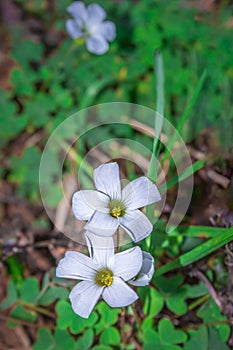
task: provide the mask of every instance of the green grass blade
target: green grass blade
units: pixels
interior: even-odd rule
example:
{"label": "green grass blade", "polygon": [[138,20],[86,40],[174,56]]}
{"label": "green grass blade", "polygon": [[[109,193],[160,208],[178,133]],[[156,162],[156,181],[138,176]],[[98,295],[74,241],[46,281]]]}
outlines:
{"label": "green grass blade", "polygon": [[167,264],[163,266],[156,271],[157,275],[161,275],[168,272],[180,267],[186,266],[199,260],[217,250],[226,244],[227,244],[232,241],[233,241],[233,227],[230,228],[223,231],[220,228],[220,233],[215,237],[203,243],[189,252],[182,255],[177,259],[172,262]]}
{"label": "green grass blade", "polygon": [[[183,114],[180,119],[176,129],[178,133],[181,133],[183,129],[184,125],[188,118],[197,100],[207,75],[207,71],[205,70],[204,70],[200,78],[192,96],[190,101],[187,106]],[[166,151],[164,153],[163,159],[163,163],[169,158],[170,154],[171,151],[176,140],[176,134],[174,134],[171,138],[167,145]]]}
{"label": "green grass blade", "polygon": [[163,185],[159,187],[159,190],[162,195],[166,190],[180,182],[184,180],[203,167],[206,163],[206,161],[200,160],[199,160],[197,161],[186,169],[179,175],[177,175],[168,181],[166,185]]}
{"label": "green grass blade", "polygon": [[[156,110],[159,114],[163,116],[164,112],[165,101],[164,92],[164,71],[162,55],[157,49],[155,55],[155,64],[156,86],[156,91],[157,95],[156,106]],[[155,113],[154,128],[154,134],[153,144],[152,155],[148,172],[148,177],[155,183],[157,179],[158,167],[158,162],[157,160],[159,155],[160,149],[160,145],[159,141],[160,135],[163,125],[163,120]]]}

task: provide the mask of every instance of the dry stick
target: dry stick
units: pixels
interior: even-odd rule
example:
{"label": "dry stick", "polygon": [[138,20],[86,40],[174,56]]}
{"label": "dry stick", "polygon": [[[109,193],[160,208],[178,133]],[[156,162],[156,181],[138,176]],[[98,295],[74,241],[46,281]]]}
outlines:
{"label": "dry stick", "polygon": [[120,329],[121,337],[123,344],[126,344],[127,339],[126,338],[125,329],[124,331],[125,325],[125,318],[126,308],[124,307],[121,308],[120,321]]}
{"label": "dry stick", "polygon": [[204,274],[202,274],[199,270],[195,270],[191,273],[195,276],[205,284],[210,294],[214,300],[215,302],[219,307],[222,311],[222,304],[218,297],[216,292],[209,280],[206,278]]}
{"label": "dry stick", "polygon": [[233,243],[229,243],[231,244],[227,244],[226,247],[227,256],[225,262],[228,268],[228,296],[231,302],[233,302]]}
{"label": "dry stick", "polygon": [[131,305],[135,319],[138,325],[139,331],[141,328],[141,320],[137,312],[135,305],[135,303]]}

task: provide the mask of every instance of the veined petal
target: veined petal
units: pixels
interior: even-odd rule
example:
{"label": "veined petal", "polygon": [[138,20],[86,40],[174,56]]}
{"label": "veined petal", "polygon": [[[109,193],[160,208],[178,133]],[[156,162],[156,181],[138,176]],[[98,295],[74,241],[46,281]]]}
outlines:
{"label": "veined petal", "polygon": [[68,251],[65,255],[65,257],[59,261],[58,267],[56,269],[56,275],[57,277],[68,278],[74,279],[89,280],[93,281],[97,270],[97,268],[93,263],[91,258],[81,253],[73,251]]}
{"label": "veined petal", "polygon": [[75,18],[82,19],[82,21],[85,21],[87,17],[87,10],[83,2],[79,1],[74,1],[72,4],[67,7],[67,12]]}
{"label": "veined petal", "polygon": [[87,231],[86,234],[86,239],[90,255],[93,260],[93,263],[99,266],[100,267],[107,267],[111,269],[113,264],[114,258],[114,245],[113,238],[111,237],[104,237],[98,236],[94,234],[91,232]]}
{"label": "veined petal", "polygon": [[131,304],[137,300],[138,298],[137,294],[120,278],[114,276],[113,281],[113,282],[110,286],[105,288],[103,292],[103,299],[112,307],[122,307],[127,306]]}
{"label": "veined petal", "polygon": [[140,270],[142,266],[142,252],[140,248],[138,247],[134,247],[134,248],[123,251],[124,252],[117,253],[114,257],[113,274],[117,276],[122,278],[123,280],[127,281],[131,279],[137,275]]}
{"label": "veined petal", "polygon": [[143,255],[143,260],[141,269],[139,272],[138,276],[134,279],[127,281],[131,284],[135,286],[144,286],[148,285],[152,278],[154,273],[154,260],[151,254],[148,253],[143,251],[142,253]]}
{"label": "veined petal", "polygon": [[94,190],[82,190],[77,192],[73,195],[72,202],[72,206],[73,212],[76,218],[80,220],[87,220],[91,218],[91,217],[97,209],[101,211],[108,211],[107,207],[109,200],[108,196],[104,194]]}
{"label": "veined petal", "polygon": [[160,200],[161,198],[160,194],[157,188],[148,178],[143,176],[136,179],[126,185],[125,187],[122,191],[122,199],[126,205],[127,209],[132,210],[140,208],[156,202]]}
{"label": "veined petal", "polygon": [[68,19],[66,22],[66,28],[69,35],[74,39],[78,38],[83,36],[83,34],[80,30],[80,29],[75,20],[71,19]]}
{"label": "veined petal", "polygon": [[110,41],[110,42],[114,40],[116,36],[116,27],[114,23],[110,21],[106,21],[104,22],[103,22],[97,26],[96,25],[95,31],[97,35],[97,33],[102,36],[107,40]]}
{"label": "veined petal", "polygon": [[93,3],[94,4],[90,4],[87,8],[88,17],[87,18],[88,23],[94,24],[102,22],[106,17],[106,13],[105,11],[100,5]]}
{"label": "veined petal", "polygon": [[104,38],[105,37],[99,36],[91,36],[86,39],[86,44],[88,51],[97,55],[99,55],[103,54],[108,51],[109,46],[107,42]]}
{"label": "veined petal", "polygon": [[111,162],[113,163],[109,163],[101,165],[97,168],[94,171],[94,182],[97,190],[102,192],[108,194],[111,199],[121,199],[121,188],[119,171],[119,167],[117,163],[115,162]]}
{"label": "veined petal", "polygon": [[101,236],[106,237],[112,236],[113,234],[116,230],[119,224],[118,218],[116,218],[112,217],[108,212],[108,214],[97,211],[96,211],[92,217],[89,221],[85,226],[85,229],[92,232],[97,235]]}
{"label": "veined petal", "polygon": [[72,289],[72,290],[69,296],[72,306],[73,309],[75,313],[84,318],[88,318],[103,291],[103,287],[98,286],[98,285],[93,282],[88,281],[84,281],[79,283]]}
{"label": "veined petal", "polygon": [[120,218],[120,226],[121,226],[126,230],[133,240],[134,242],[138,242],[140,241],[149,235],[152,231],[153,227],[151,223],[147,217],[139,210],[128,211],[124,216],[124,217]]}

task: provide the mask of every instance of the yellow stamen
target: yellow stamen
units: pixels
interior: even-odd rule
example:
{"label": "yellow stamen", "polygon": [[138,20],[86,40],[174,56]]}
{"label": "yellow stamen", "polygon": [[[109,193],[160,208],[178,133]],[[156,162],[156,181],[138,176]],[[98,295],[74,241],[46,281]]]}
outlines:
{"label": "yellow stamen", "polygon": [[113,280],[113,275],[112,271],[107,268],[102,268],[104,269],[99,270],[96,275],[95,277],[95,281],[99,286],[108,287],[112,284]]}

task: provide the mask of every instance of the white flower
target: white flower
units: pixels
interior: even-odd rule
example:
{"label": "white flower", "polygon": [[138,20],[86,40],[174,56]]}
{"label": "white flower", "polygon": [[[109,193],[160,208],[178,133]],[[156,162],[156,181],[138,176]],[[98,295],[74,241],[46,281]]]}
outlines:
{"label": "white flower", "polygon": [[113,238],[99,237],[89,232],[86,235],[90,257],[78,252],[67,252],[64,258],[60,261],[56,271],[56,276],[59,277],[84,280],[74,287],[69,296],[74,311],[81,317],[88,318],[99,298],[102,294],[103,299],[112,307],[121,307],[130,305],[137,300],[138,296],[125,282],[137,275],[141,268],[142,264],[142,252],[140,248],[136,247],[127,250],[120,253],[114,254]]}
{"label": "white flower", "polygon": [[143,260],[141,269],[136,277],[137,278],[132,279],[128,281],[129,283],[135,286],[144,286],[148,285],[152,278],[154,273],[154,260],[151,254],[150,254],[146,252],[142,251],[142,256]]}
{"label": "white flower", "polygon": [[93,190],[82,190],[75,193],[73,197],[72,204],[73,212],[77,219],[82,220],[89,220],[85,227],[87,230],[91,231],[100,236],[110,236],[115,232],[119,225],[126,230],[135,243],[141,240],[150,234],[153,228],[151,223],[146,216],[138,209],[158,201],[161,199],[158,189],[149,179],[144,176],[136,179],[129,183],[121,191],[121,187],[118,163],[113,163],[103,164],[94,170],[94,180],[97,191]]}
{"label": "white flower", "polygon": [[98,55],[103,54],[107,51],[109,47],[108,43],[114,40],[116,36],[116,32],[115,23],[108,21],[104,21],[106,14],[103,8],[97,4],[93,3],[86,7],[81,1],[75,1],[69,6],[68,6],[67,10],[74,19],[67,19],[66,25],[67,31],[73,39],[81,38],[81,37],[85,39],[87,48],[89,51]]}

